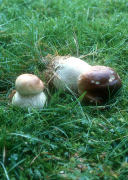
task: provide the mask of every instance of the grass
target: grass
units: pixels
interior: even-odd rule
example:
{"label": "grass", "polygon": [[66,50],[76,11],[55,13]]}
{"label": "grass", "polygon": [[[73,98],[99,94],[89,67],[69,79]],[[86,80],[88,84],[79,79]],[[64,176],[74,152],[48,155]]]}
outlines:
{"label": "grass", "polygon": [[[128,86],[127,74],[128,64],[128,16],[127,11],[128,5],[127,0],[88,0],[84,1],[80,0],[64,0],[60,1],[56,0],[27,0],[1,0],[0,3],[0,179],[21,180],[32,179],[36,180],[45,179],[53,180],[54,179],[80,180],[113,179],[128,179],[128,102],[127,98]],[[48,54],[70,55],[80,57],[85,55],[84,60],[91,64],[107,65],[115,69],[121,77],[123,84],[122,92],[110,102],[107,103],[106,108],[98,106],[89,106],[81,104],[77,99],[68,93],[63,96],[58,92],[54,92],[47,107],[42,110],[26,110],[11,106],[8,97],[11,91],[14,87],[14,83],[17,76],[22,73],[34,73],[43,79],[43,71],[45,68],[42,62],[42,57]]]}

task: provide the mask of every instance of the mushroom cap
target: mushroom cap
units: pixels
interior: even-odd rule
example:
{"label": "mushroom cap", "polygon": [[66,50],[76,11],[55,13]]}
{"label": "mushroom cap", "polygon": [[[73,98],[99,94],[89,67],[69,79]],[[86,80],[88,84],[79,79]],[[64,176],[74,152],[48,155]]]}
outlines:
{"label": "mushroom cap", "polygon": [[35,75],[31,74],[23,74],[19,76],[18,76],[15,82],[16,91],[18,91],[20,95],[25,96],[34,95],[39,93],[43,91],[44,87],[44,85],[42,81]]}
{"label": "mushroom cap", "polygon": [[110,98],[113,95],[121,88],[122,84],[119,76],[112,68],[104,66],[92,66],[90,70],[87,72],[81,75],[80,76],[78,82],[78,90],[80,94],[84,93],[86,90],[86,93],[84,99],[92,103],[98,103],[100,104],[104,102]]}

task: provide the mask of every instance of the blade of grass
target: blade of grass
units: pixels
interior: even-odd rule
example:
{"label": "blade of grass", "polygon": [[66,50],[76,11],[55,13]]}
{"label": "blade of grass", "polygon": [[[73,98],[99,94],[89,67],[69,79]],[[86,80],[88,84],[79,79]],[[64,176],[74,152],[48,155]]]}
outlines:
{"label": "blade of grass", "polygon": [[10,180],[9,175],[8,177],[8,173],[3,163],[0,161],[0,163],[1,165],[4,170],[7,180]]}

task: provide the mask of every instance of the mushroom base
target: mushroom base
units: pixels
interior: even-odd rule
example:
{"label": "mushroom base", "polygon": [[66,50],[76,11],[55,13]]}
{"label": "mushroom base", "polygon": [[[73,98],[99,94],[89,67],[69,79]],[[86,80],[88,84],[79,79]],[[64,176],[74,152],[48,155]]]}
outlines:
{"label": "mushroom base", "polygon": [[30,107],[39,108],[43,108],[46,103],[46,95],[42,92],[36,95],[32,96],[24,96],[20,95],[17,91],[13,97],[12,102],[12,103],[14,106],[25,107]]}
{"label": "mushroom base", "polygon": [[110,92],[109,90],[103,93],[102,91],[95,92],[91,91],[93,92],[86,92],[85,96],[83,97],[83,101],[90,104],[95,104],[93,105],[99,104],[97,105],[103,104],[110,100],[111,98],[112,100],[112,98],[119,89],[115,92],[113,91],[114,92]]}

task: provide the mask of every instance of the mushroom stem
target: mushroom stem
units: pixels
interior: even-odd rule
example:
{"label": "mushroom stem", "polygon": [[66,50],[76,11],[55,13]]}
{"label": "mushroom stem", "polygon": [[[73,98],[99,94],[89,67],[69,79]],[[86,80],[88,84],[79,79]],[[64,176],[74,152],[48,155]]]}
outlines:
{"label": "mushroom stem", "polygon": [[24,96],[22,95],[18,92],[17,91],[13,97],[12,102],[12,103],[14,106],[27,107],[31,107],[40,108],[44,107],[44,106],[46,102],[46,94],[45,96],[44,92],[42,92],[36,95]]}
{"label": "mushroom stem", "polygon": [[68,89],[72,89],[70,90],[77,91],[78,89],[77,82],[80,75],[81,74],[86,72],[92,67],[87,63],[85,62],[80,59],[74,57],[66,56],[56,56],[52,61],[47,70],[45,73],[45,75],[47,82],[51,81],[51,84],[58,89],[64,91]]}

